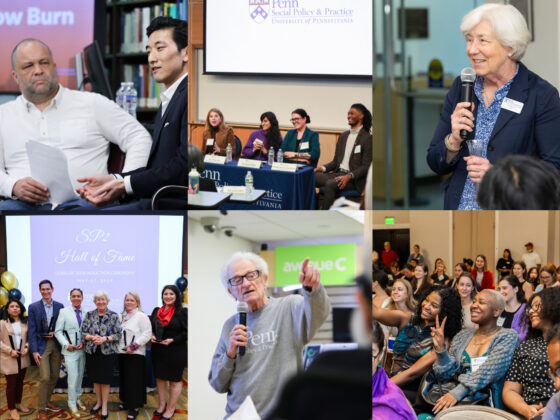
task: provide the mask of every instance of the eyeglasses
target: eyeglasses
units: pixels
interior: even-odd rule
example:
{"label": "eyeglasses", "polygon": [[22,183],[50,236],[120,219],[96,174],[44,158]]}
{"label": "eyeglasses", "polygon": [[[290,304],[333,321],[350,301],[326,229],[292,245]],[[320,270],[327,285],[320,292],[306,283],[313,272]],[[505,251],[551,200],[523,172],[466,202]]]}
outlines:
{"label": "eyeglasses", "polygon": [[542,306],[542,304],[540,303],[536,303],[538,304],[533,305],[528,308],[527,309],[527,313],[531,312],[531,311],[535,312],[539,312],[541,310]]}
{"label": "eyeglasses", "polygon": [[293,123],[301,120],[303,118],[294,118],[290,119],[291,122]]}
{"label": "eyeglasses", "polygon": [[246,279],[251,282],[256,280],[260,275],[260,271],[258,270],[254,270],[248,272],[243,275],[238,275],[228,279],[228,283],[232,286],[238,286],[242,284],[243,283],[243,279]]}
{"label": "eyeglasses", "polygon": [[560,368],[558,368],[554,371],[551,370],[553,369],[549,369],[548,374],[550,378],[554,381],[557,379],[560,379]]}

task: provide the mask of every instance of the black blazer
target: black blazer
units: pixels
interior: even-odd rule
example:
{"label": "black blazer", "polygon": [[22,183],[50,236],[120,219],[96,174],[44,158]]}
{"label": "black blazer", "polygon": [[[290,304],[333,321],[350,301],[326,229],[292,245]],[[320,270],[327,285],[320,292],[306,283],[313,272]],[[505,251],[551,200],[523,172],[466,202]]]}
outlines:
{"label": "black blazer", "polygon": [[[187,308],[176,308],[174,313],[169,323],[169,325],[163,328],[163,339],[171,338],[175,341],[170,345],[185,345],[188,335],[188,312]],[[157,313],[160,307],[155,307],[150,317],[152,325],[152,331],[155,335],[155,325],[156,321],[159,322],[157,318]]]}
{"label": "black blazer", "polygon": [[152,146],[146,167],[122,174],[124,176],[130,175],[132,188],[134,192],[133,198],[150,198],[160,188],[167,185],[187,185],[187,170],[188,166],[187,153],[188,144],[187,137],[187,76],[179,85],[166,109],[165,115],[161,116],[162,108],[160,107],[156,116]]}
{"label": "black blazer", "polygon": [[[359,132],[355,141],[349,163],[349,170],[353,173],[356,186],[360,192],[364,190],[367,174],[369,167],[372,163],[372,135],[367,132],[362,128]],[[332,161],[325,165],[325,172],[337,172],[344,157],[346,143],[351,131],[344,131],[339,137],[335,150],[335,155]],[[361,147],[359,153],[355,153],[357,146]]]}

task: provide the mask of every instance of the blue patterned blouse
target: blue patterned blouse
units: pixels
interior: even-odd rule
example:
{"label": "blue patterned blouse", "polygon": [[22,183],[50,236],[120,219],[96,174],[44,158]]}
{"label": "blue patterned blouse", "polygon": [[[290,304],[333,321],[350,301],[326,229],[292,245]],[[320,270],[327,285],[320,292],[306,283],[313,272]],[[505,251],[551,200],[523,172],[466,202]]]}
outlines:
{"label": "blue patterned blouse", "polygon": [[[483,78],[477,75],[474,88],[474,92],[479,101],[479,105],[477,110],[475,129],[475,139],[483,140],[484,144],[483,154],[482,158],[487,158],[487,148],[491,134],[501,109],[503,99],[507,97],[510,87],[518,72],[519,68],[518,63],[515,72],[512,78],[505,84],[498,89],[495,93],[493,101],[488,108],[485,109],[482,88]],[[465,184],[458,208],[458,210],[482,210],[476,200],[476,185],[472,181],[468,175]]]}

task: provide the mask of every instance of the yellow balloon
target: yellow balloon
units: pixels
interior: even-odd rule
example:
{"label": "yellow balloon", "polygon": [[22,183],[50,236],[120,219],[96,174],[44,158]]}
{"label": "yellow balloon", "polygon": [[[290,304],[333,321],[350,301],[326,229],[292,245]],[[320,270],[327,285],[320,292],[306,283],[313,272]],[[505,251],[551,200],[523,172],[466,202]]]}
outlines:
{"label": "yellow balloon", "polygon": [[188,289],[184,289],[186,290],[182,293],[184,293],[184,297],[183,302],[186,304],[188,304]]}
{"label": "yellow balloon", "polygon": [[8,291],[3,287],[0,287],[0,306],[2,306],[6,305],[9,299],[8,295]]}
{"label": "yellow balloon", "polygon": [[3,274],[2,272],[1,281],[2,284],[8,291],[19,286],[18,280],[14,274],[8,271],[5,271]]}

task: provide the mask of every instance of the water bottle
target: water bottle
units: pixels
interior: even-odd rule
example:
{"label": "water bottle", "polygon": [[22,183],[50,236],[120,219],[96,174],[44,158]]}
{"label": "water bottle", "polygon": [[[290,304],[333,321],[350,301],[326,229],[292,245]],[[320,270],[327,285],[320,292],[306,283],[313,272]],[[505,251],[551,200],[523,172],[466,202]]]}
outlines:
{"label": "water bottle", "polygon": [[253,177],[251,171],[248,171],[245,178],[245,186],[246,194],[247,196],[251,196],[253,193]]}
{"label": "water bottle", "polygon": [[272,166],[272,165],[274,161],[274,157],[275,155],[274,151],[274,147],[271,146],[268,153],[268,164]]}
{"label": "water bottle", "polygon": [[136,119],[137,97],[138,95],[133,83],[129,82],[128,84],[129,86],[125,93],[126,111]]}
{"label": "water bottle", "polygon": [[226,147],[226,163],[228,163],[232,161],[232,148],[231,144],[228,143]]}
{"label": "water bottle", "polygon": [[281,149],[279,149],[277,153],[277,162],[279,163],[283,163],[283,150]]}
{"label": "water bottle", "polygon": [[126,84],[125,82],[121,82],[120,88],[117,90],[116,95],[116,102],[119,107],[124,108],[124,92],[126,88]]}
{"label": "water bottle", "polygon": [[200,175],[196,168],[192,168],[188,175],[189,181],[189,194],[197,194],[199,191],[199,181]]}

